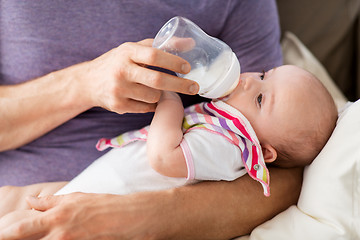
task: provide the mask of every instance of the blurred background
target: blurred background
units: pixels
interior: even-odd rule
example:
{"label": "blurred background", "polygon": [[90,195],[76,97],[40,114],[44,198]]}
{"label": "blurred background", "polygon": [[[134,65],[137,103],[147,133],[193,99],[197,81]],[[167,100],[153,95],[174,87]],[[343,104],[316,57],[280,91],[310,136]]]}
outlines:
{"label": "blurred background", "polygon": [[283,33],[289,31],[295,34],[311,51],[324,66],[336,84],[350,101],[354,101],[360,98],[360,29],[359,22],[360,0],[277,0],[281,28]]}

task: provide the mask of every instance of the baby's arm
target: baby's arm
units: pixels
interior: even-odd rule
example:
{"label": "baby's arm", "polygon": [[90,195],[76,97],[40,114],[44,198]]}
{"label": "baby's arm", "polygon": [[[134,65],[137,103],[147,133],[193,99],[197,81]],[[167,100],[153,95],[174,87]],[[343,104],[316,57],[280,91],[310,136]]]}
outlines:
{"label": "baby's arm", "polygon": [[184,109],[180,98],[176,93],[164,91],[155,111],[155,114],[150,126],[147,143],[147,154],[149,162],[152,168],[163,175],[171,177],[187,177],[187,168],[185,160],[180,144],[183,138],[182,125],[184,114]]}

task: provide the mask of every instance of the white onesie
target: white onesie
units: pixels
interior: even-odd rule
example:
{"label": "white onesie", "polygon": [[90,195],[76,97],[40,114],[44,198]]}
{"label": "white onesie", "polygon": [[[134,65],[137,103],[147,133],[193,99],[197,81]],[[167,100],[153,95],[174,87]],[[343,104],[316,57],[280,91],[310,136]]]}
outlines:
{"label": "white onesie", "polygon": [[146,156],[146,142],[147,128],[123,134],[113,139],[101,139],[98,144],[98,148],[104,149],[110,146],[115,148],[98,159],[56,194],[64,194],[72,192],[126,194],[134,192],[167,189],[204,180],[222,180],[231,181],[248,173],[253,178],[261,183],[264,189],[264,194],[269,196],[269,175],[263,159],[261,148],[258,140],[249,122],[238,110],[221,101],[207,103],[203,103],[192,106],[185,110],[184,127],[184,137],[181,144],[188,168],[188,178],[175,178],[163,176],[151,168]]}

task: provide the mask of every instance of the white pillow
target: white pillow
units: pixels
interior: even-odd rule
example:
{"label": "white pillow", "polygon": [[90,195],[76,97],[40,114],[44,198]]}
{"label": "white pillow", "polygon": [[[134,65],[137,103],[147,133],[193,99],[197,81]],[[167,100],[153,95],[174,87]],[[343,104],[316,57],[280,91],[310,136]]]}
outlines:
{"label": "white pillow", "polygon": [[339,240],[360,239],[360,100],[352,104],[341,114],[336,127],[331,137],[325,147],[311,165],[305,169],[303,186],[297,206],[292,206],[272,219],[254,229],[250,236],[244,237],[238,239],[263,240],[280,240],[284,239],[301,240],[317,240],[321,239],[332,240]]}
{"label": "white pillow", "polygon": [[[264,240],[280,240],[284,239],[301,240],[317,240],[321,239],[331,240],[360,239],[360,100],[354,103],[348,103],[340,114],[336,128],[326,145],[310,166],[305,168],[303,185],[297,206],[292,206],[272,219],[254,229],[250,236],[245,236],[237,239]],[[344,106],[345,98],[331,81],[323,67],[319,68],[319,63],[294,35],[287,34],[284,56],[287,64],[298,64],[302,67],[306,66],[313,69],[313,73],[321,79],[330,91],[339,107]],[[293,60],[289,56],[289,51],[291,56],[298,52]],[[309,54],[304,54],[304,48]]]}

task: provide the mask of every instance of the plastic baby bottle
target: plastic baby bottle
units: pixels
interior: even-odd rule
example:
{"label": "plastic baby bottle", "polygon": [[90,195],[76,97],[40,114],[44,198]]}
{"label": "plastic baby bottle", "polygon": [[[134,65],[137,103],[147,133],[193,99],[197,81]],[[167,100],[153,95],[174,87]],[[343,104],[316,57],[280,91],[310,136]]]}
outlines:
{"label": "plastic baby bottle", "polygon": [[231,92],[238,84],[240,73],[240,65],[236,56],[232,51],[230,47],[220,40],[208,35],[198,26],[189,20],[183,17],[176,16],[168,21],[160,30],[157,34],[153,43],[153,47],[157,48],[170,53],[181,57],[189,62],[191,66],[191,71],[187,74],[183,74],[175,73],[180,77],[190,79],[197,82],[200,86],[199,95],[209,98],[217,98],[225,96]]}

